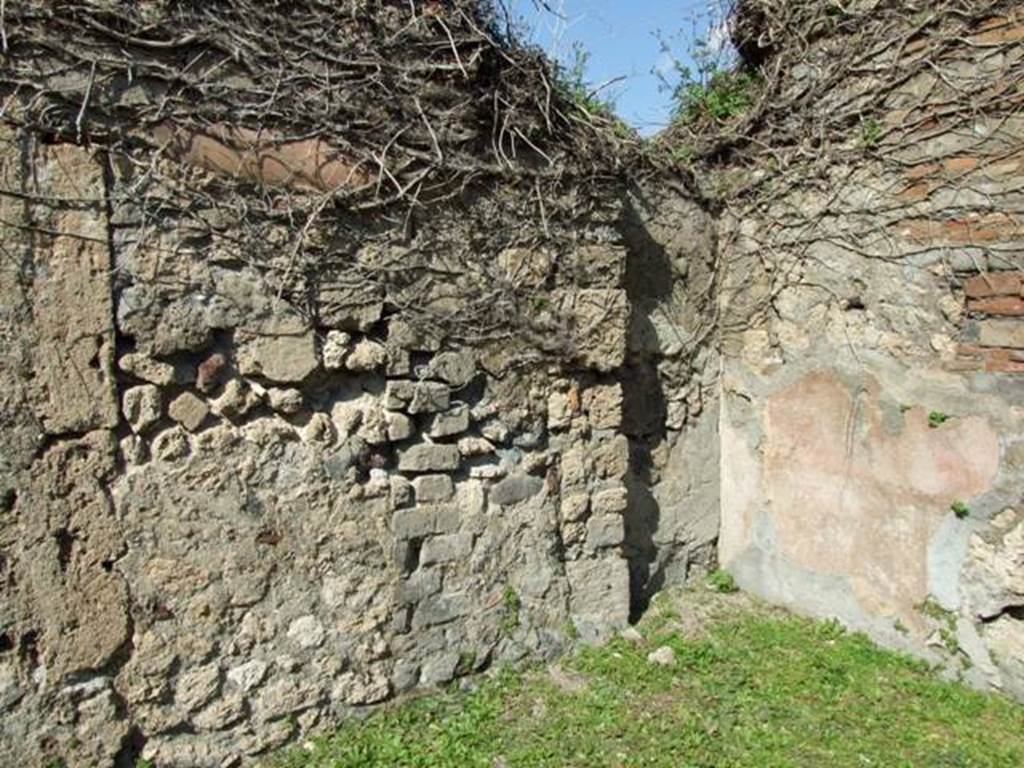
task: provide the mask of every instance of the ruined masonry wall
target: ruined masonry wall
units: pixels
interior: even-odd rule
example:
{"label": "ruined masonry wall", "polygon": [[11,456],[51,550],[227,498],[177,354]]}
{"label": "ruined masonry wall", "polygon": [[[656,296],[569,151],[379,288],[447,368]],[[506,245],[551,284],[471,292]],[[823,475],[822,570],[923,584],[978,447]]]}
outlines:
{"label": "ruined masonry wall", "polygon": [[[8,131],[0,158],[5,188],[24,191],[24,197],[3,196],[5,341],[2,365],[4,455],[0,638],[0,764],[27,765],[60,756],[70,765],[130,764],[138,754],[162,767],[237,765],[315,727],[416,688],[435,686],[498,662],[557,653],[576,637],[591,641],[627,624],[631,579],[624,548],[630,445],[622,431],[623,393],[615,372],[625,359],[629,304],[624,291],[625,248],[605,239],[579,245],[589,263],[604,265],[584,286],[562,291],[578,334],[579,366],[502,370],[491,351],[443,348],[373,302],[335,314],[325,299],[317,327],[265,290],[257,273],[201,250],[189,253],[172,227],[157,241],[138,231],[130,208],[110,208],[111,190],[126,182],[115,163],[80,146],[42,144]],[[512,277],[531,266],[527,253],[497,253]]]}
{"label": "ruined masonry wall", "polygon": [[[833,164],[827,177],[778,198],[762,214],[722,220],[726,273],[721,300],[724,357],[720,417],[722,489],[720,559],[745,589],[817,616],[835,617],[886,644],[927,658],[974,684],[1024,696],[1024,341],[1022,193],[1024,123],[1018,106],[1024,22],[1000,16],[987,22],[887,97],[878,143],[854,166]],[[861,79],[833,96],[839,104],[870,96],[877,85],[867,70]],[[914,59],[930,52],[920,42],[879,54]],[[791,85],[798,90],[816,72],[812,59]],[[852,129],[847,141],[863,141]],[[883,57],[880,71],[895,63]]]}

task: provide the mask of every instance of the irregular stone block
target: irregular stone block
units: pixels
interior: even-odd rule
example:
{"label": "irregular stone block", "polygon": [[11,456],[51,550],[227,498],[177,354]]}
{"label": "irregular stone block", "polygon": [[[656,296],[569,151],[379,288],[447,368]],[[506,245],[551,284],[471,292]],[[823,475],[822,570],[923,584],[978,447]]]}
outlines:
{"label": "irregular stone block", "polygon": [[451,471],[457,469],[460,463],[460,456],[457,446],[445,444],[421,443],[412,446],[399,452],[398,470],[405,472],[424,472]]}
{"label": "irregular stone block", "polygon": [[457,446],[459,451],[462,456],[469,457],[487,455],[495,452],[495,446],[488,440],[482,437],[464,437],[458,440]]}
{"label": "irregular stone block", "polygon": [[384,401],[385,408],[392,410],[401,410],[406,408],[412,399],[415,391],[415,381],[399,379],[397,380],[388,380],[385,386]]}
{"label": "irregular stone block", "polygon": [[146,355],[138,353],[128,353],[119,359],[118,364],[121,370],[149,383],[161,386],[169,386],[177,381],[175,368],[171,364],[156,360]]}
{"label": "irregular stone block", "polygon": [[262,683],[266,675],[268,667],[266,663],[256,658],[230,669],[226,676],[229,682],[245,692],[251,691]]}
{"label": "irregular stone block", "polygon": [[413,486],[407,479],[399,475],[392,475],[389,479],[390,497],[392,505],[396,508],[402,507],[412,503],[414,499]]}
{"label": "irregular stone block", "polygon": [[294,641],[302,648],[311,648],[319,646],[325,638],[325,631],[322,624],[315,616],[307,615],[298,618],[292,621],[287,632],[288,637]]}
{"label": "irregular stone block", "polygon": [[418,502],[423,503],[446,501],[454,495],[454,485],[450,477],[446,475],[424,475],[416,478],[413,482]]}
{"label": "irregular stone block", "polygon": [[590,496],[586,493],[573,493],[562,497],[560,509],[562,519],[567,522],[576,522],[585,519],[588,513],[590,504]]}
{"label": "irregular stone block", "polygon": [[568,393],[558,392],[554,392],[548,397],[547,410],[547,425],[549,429],[557,431],[567,429],[571,424],[573,414]]}
{"label": "irregular stone block", "polygon": [[260,402],[260,397],[248,387],[243,379],[234,378],[227,382],[221,395],[211,403],[211,409],[216,414],[231,419],[241,418]]}
{"label": "irregular stone block", "polygon": [[324,367],[328,370],[339,370],[343,368],[351,343],[351,335],[341,331],[333,330],[328,332],[324,342],[322,352]]}
{"label": "irregular stone block", "polygon": [[429,535],[450,533],[458,530],[460,523],[460,513],[456,507],[449,505],[433,505],[429,506],[419,506],[408,509],[396,510],[392,518],[392,530],[397,539],[421,538]]}
{"label": "irregular stone block", "polygon": [[123,413],[133,432],[140,433],[150,426],[158,422],[162,415],[161,397],[159,387],[148,384],[134,387],[125,390],[123,397]]}
{"label": "irregular stone block", "polygon": [[624,540],[624,519],[620,514],[608,515],[594,515],[587,522],[587,532],[586,543],[589,548],[594,549],[613,547],[622,544]]}
{"label": "irregular stone block", "polygon": [[449,352],[438,353],[431,361],[427,370],[427,377],[438,379],[457,389],[469,384],[476,374],[476,366],[473,354],[469,352]]}
{"label": "irregular stone block", "polygon": [[423,665],[420,678],[421,685],[440,685],[453,679],[458,666],[460,656],[458,652],[450,651],[430,657]]}
{"label": "irregular stone block", "polygon": [[415,433],[415,426],[412,420],[404,414],[388,410],[385,414],[385,421],[388,439],[393,442],[401,441],[412,437]]}
{"label": "irregular stone block", "polygon": [[420,559],[421,564],[425,566],[467,558],[472,552],[473,536],[468,533],[457,533],[429,538],[423,544]]}
{"label": "irregular stone block", "polygon": [[168,413],[170,417],[191,432],[197,431],[209,414],[209,408],[204,401],[189,391],[178,396],[169,406]]}
{"label": "irregular stone block", "polygon": [[581,364],[599,371],[608,372],[620,366],[624,363],[630,311],[625,290],[609,289],[578,289],[563,293],[557,304],[561,312],[567,319],[570,327],[570,337],[574,345],[577,359]]}
{"label": "irregular stone block", "polygon": [[477,602],[475,597],[464,593],[448,593],[435,595],[421,602],[414,613],[412,627],[416,630],[447,623],[466,615],[473,610]]}
{"label": "irregular stone block", "polygon": [[437,438],[447,437],[465,432],[469,427],[469,407],[464,404],[459,404],[445,412],[437,414],[432,418],[428,433],[430,437]]}
{"label": "irregular stone block", "polygon": [[420,567],[406,579],[399,582],[396,587],[396,598],[401,605],[415,604],[441,591],[441,570]]}
{"label": "irregular stone block", "polygon": [[497,483],[491,488],[489,496],[493,502],[502,506],[510,506],[530,498],[539,493],[543,487],[543,481],[538,477],[518,473],[512,475]]}
{"label": "irregular stone block", "polygon": [[592,451],[595,471],[599,478],[622,479],[629,471],[629,441],[624,435],[618,435],[613,439],[604,441]]}
{"label": "irregular stone block", "polygon": [[570,587],[570,612],[582,639],[586,642],[597,642],[628,625],[629,609],[629,573],[626,561],[616,556],[606,557],[566,562],[566,572]]}
{"label": "irregular stone block", "polygon": [[622,422],[623,398],[621,384],[616,384],[594,386],[586,390],[583,395],[583,407],[588,416],[592,428],[602,430],[618,429]]}
{"label": "irregular stone block", "polygon": [[297,413],[303,409],[303,396],[300,390],[288,388],[272,388],[267,391],[267,395],[270,407],[277,412],[289,415]]}
{"label": "irregular stone block", "polygon": [[227,360],[222,354],[216,353],[206,358],[196,369],[196,385],[199,390],[205,393],[213,391],[219,384],[227,372]]}
{"label": "irregular stone block", "polygon": [[503,250],[498,255],[498,263],[506,279],[515,284],[536,287],[543,285],[551,271],[552,259],[548,252],[516,247]]}
{"label": "irregular stone block", "polygon": [[360,372],[367,372],[376,370],[384,366],[387,360],[387,352],[385,346],[369,339],[363,339],[354,346],[345,361],[345,366],[350,370]]}
{"label": "irregular stone block", "polygon": [[1024,348],[1024,322],[1016,320],[983,320],[978,323],[979,345],[985,347]]}
{"label": "irregular stone block", "polygon": [[594,493],[593,498],[592,507],[595,514],[621,514],[627,509],[628,499],[628,493],[626,488],[622,485],[602,490]]}
{"label": "irregular stone block", "polygon": [[311,331],[301,335],[260,336],[244,342],[238,349],[237,360],[240,372],[245,375],[258,375],[273,381],[284,382],[301,382],[319,366],[314,335]]}
{"label": "irregular stone block", "polygon": [[447,385],[435,382],[419,382],[414,385],[413,393],[409,408],[410,414],[433,413],[447,410],[450,405],[450,391]]}

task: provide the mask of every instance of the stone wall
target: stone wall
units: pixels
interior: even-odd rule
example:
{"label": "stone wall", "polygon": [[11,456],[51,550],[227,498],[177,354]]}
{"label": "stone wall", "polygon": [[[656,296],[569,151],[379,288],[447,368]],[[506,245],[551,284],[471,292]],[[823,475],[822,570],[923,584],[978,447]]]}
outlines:
{"label": "stone wall", "polygon": [[[989,19],[947,47],[920,40],[882,50],[861,75],[814,107],[824,112],[853,103],[880,107],[880,117],[835,138],[853,159],[830,164],[817,178],[790,187],[758,212],[724,218],[723,371],[720,400],[722,496],[721,561],[748,590],[818,616],[835,617],[889,645],[929,658],[977,685],[1024,693],[1021,536],[1024,502],[1021,337],[1020,274],[1022,255],[1020,164],[1024,141],[1018,86],[1024,60],[1022,20],[1014,16]],[[793,93],[811,89],[825,59],[812,56],[788,80]],[[907,76],[890,92],[881,86],[888,67]],[[815,55],[833,56],[841,40],[823,40]],[[914,70],[923,55],[931,57],[929,68]]]}
{"label": "stone wall", "polygon": [[[11,297],[3,375],[4,493],[0,692],[5,724],[0,756],[5,763],[130,764],[138,755],[167,766],[235,765],[367,706],[525,656],[552,656],[577,640],[593,642],[622,627],[659,585],[711,564],[717,527],[714,487],[693,487],[685,468],[709,428],[703,400],[712,383],[689,383],[697,359],[679,333],[706,335],[688,294],[707,293],[713,272],[710,217],[677,193],[661,192],[694,227],[685,237],[622,204],[574,235],[557,260],[542,249],[509,248],[490,255],[508,280],[548,286],[569,347],[560,361],[530,360],[522,339],[462,348],[405,320],[399,296],[371,288],[315,286],[311,312],[279,297],[258,265],[241,261],[196,233],[193,221],[217,212],[170,213],[155,231],[131,204],[143,176],[116,156],[7,130],[2,158],[6,195],[4,297]],[[671,265],[670,293],[650,277],[653,262]],[[420,282],[415,289],[442,302],[450,285]],[[365,258],[383,259],[374,240]],[[398,257],[426,258],[398,248]]]}

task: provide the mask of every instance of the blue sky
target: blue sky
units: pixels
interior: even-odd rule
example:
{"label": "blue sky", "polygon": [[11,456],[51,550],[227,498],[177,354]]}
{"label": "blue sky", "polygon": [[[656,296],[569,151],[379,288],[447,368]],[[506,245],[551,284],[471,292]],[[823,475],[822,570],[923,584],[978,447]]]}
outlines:
{"label": "blue sky", "polygon": [[508,0],[510,10],[523,20],[530,40],[560,60],[572,59],[572,45],[578,41],[590,54],[586,76],[594,87],[623,77],[602,91],[600,95],[612,97],[619,115],[646,135],[654,134],[668,123],[671,106],[669,94],[659,88],[659,79],[651,70],[671,71],[672,58],[662,51],[659,36],[671,45],[675,58],[690,66],[688,52],[696,40],[707,36],[713,9],[721,5],[715,0],[547,0],[549,6],[560,12],[558,16],[541,9],[535,0]]}

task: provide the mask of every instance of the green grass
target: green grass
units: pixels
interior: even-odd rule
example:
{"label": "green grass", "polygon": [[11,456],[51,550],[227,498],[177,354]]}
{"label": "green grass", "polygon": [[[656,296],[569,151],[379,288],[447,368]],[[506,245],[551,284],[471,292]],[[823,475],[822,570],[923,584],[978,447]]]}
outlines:
{"label": "green grass", "polygon": [[[863,636],[846,634],[836,623],[823,624],[755,609],[720,612],[698,631],[682,637],[671,607],[641,624],[646,638],[643,644],[617,640],[601,648],[583,649],[561,663],[566,674],[579,677],[585,685],[560,687],[545,670],[499,673],[468,694],[448,692],[395,707],[312,742],[311,749],[289,752],[268,763],[279,768],[481,768],[537,766],[592,768],[638,766],[738,768],[951,767],[1018,768],[1024,764],[1024,710],[1009,701],[938,680],[922,663],[878,649]],[[677,665],[667,668],[646,662],[647,653],[663,644],[676,651]],[[715,596],[715,600],[742,600],[742,596]]]}

